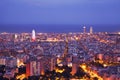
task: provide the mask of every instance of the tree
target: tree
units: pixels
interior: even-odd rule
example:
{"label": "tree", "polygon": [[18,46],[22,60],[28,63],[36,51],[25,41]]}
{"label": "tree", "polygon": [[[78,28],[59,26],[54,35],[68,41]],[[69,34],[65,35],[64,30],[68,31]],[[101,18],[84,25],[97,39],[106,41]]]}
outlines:
{"label": "tree", "polygon": [[94,77],[93,80],[98,80],[98,78],[96,77]]}
{"label": "tree", "polygon": [[76,72],[75,76],[80,77],[81,77],[81,78],[85,76],[86,74],[82,68],[78,68],[77,72]]}

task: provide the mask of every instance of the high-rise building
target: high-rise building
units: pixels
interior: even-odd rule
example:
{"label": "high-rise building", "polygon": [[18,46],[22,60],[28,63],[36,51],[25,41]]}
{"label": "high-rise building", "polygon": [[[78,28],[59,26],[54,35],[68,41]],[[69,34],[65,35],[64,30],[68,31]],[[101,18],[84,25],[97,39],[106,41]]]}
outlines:
{"label": "high-rise building", "polygon": [[30,73],[30,62],[26,64],[26,77],[31,76]]}
{"label": "high-rise building", "polygon": [[32,41],[35,41],[36,37],[35,30],[33,28],[32,33]]}
{"label": "high-rise building", "polygon": [[77,58],[78,60],[77,54],[73,54],[72,67],[71,75],[72,74],[73,76],[77,71],[78,66],[78,62]]}
{"label": "high-rise building", "polygon": [[53,71],[55,68],[56,63],[56,61],[57,63],[56,58],[51,58],[50,61],[50,71]]}
{"label": "high-rise building", "polygon": [[90,34],[93,34],[93,29],[91,25],[90,30]]}
{"label": "high-rise building", "polygon": [[26,66],[26,75],[27,77],[30,76],[34,76],[42,74],[41,73],[41,66],[40,61],[31,61],[27,63]]}
{"label": "high-rise building", "polygon": [[83,29],[83,33],[86,33],[86,27],[84,25]]}
{"label": "high-rise building", "polygon": [[14,38],[17,39],[18,37],[17,33],[16,35],[15,33]]}

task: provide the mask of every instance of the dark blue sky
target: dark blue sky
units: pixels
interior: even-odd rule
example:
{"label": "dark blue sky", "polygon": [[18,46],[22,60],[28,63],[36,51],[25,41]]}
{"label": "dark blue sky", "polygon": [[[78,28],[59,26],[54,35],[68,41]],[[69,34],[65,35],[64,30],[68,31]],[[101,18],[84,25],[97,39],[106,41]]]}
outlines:
{"label": "dark blue sky", "polygon": [[0,0],[0,24],[120,24],[120,0]]}

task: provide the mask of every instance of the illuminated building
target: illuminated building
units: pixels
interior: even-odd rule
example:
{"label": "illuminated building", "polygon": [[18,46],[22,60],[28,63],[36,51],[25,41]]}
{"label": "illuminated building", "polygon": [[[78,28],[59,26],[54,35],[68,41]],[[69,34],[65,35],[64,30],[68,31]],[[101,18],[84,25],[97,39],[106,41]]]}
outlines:
{"label": "illuminated building", "polygon": [[83,29],[83,33],[86,33],[86,27],[84,25]]}
{"label": "illuminated building", "polygon": [[101,53],[100,52],[97,56],[99,60],[103,60],[103,56],[105,56]]}
{"label": "illuminated building", "polygon": [[14,36],[16,40],[18,37],[18,35],[16,34]]}
{"label": "illuminated building", "polygon": [[77,58],[77,54],[75,54],[73,55],[72,66],[72,70],[71,74],[74,75],[77,71],[78,66],[76,65],[78,65]]}
{"label": "illuminated building", "polygon": [[55,57],[48,55],[50,56],[44,56],[43,59],[40,60],[43,62],[44,70],[47,71],[45,70],[53,71],[55,68],[55,64],[56,66],[57,61]]}
{"label": "illuminated building", "polygon": [[36,37],[34,28],[32,31],[32,41],[35,41]]}
{"label": "illuminated building", "polygon": [[41,71],[40,65],[41,65],[39,61],[30,61],[32,62],[28,62],[26,65],[26,74],[27,78],[29,76],[36,76],[41,74],[40,71],[41,73],[40,69]]}
{"label": "illuminated building", "polygon": [[74,75],[77,71],[77,64],[73,63],[72,66],[72,70],[71,74]]}
{"label": "illuminated building", "polygon": [[50,71],[53,71],[55,68],[56,62],[56,58],[51,58],[50,65],[51,63],[50,67]]}
{"label": "illuminated building", "polygon": [[31,76],[35,75],[39,75],[40,73],[40,62],[33,61],[31,62],[30,63],[30,75],[33,75]]}
{"label": "illuminated building", "polygon": [[90,27],[90,34],[93,34],[93,29],[94,28]]}
{"label": "illuminated building", "polygon": [[30,76],[30,63],[27,63],[26,66],[26,77]]}
{"label": "illuminated building", "polygon": [[120,32],[117,33],[120,35]]}
{"label": "illuminated building", "polygon": [[68,67],[72,67],[72,62],[70,62],[69,64],[68,62]]}
{"label": "illuminated building", "polygon": [[6,59],[4,58],[0,58],[0,65],[5,65],[6,63]]}

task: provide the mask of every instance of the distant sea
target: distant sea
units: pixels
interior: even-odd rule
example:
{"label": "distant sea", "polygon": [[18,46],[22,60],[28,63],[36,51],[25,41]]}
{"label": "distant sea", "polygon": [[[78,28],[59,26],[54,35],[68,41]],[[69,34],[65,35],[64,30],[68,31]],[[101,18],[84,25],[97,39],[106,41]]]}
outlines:
{"label": "distant sea", "polygon": [[33,28],[34,29],[35,29],[36,32],[43,32],[48,33],[46,32],[50,33],[48,32],[53,33],[51,32],[60,33],[77,32],[83,32],[83,26],[86,26],[86,31],[89,32],[89,30],[90,26],[94,27],[93,28],[93,31],[96,32],[120,32],[120,25],[101,25],[95,24],[97,25],[69,25],[55,24],[36,24],[38,25],[34,24],[0,24],[0,34],[1,32],[16,33],[27,32],[31,32]]}

